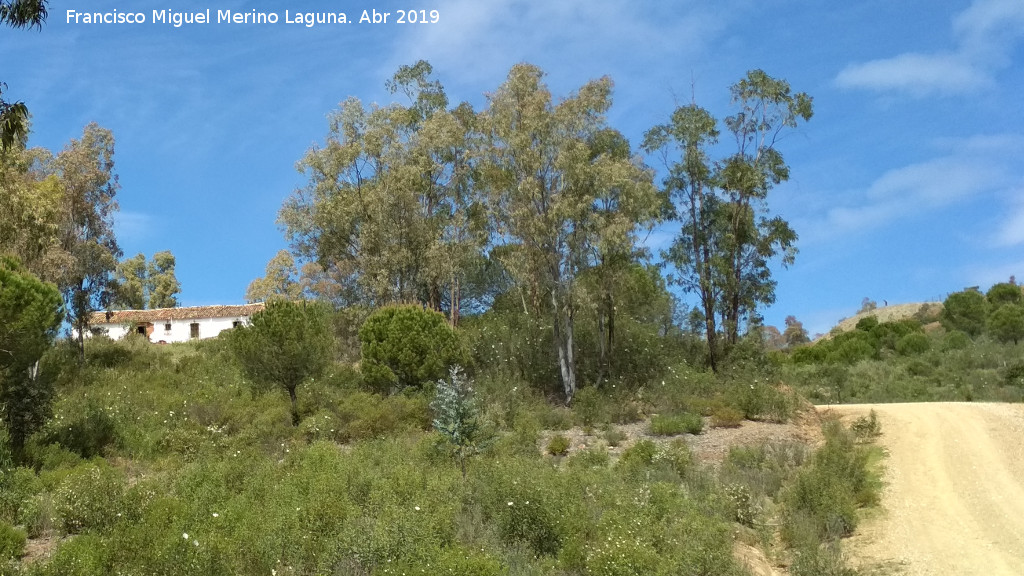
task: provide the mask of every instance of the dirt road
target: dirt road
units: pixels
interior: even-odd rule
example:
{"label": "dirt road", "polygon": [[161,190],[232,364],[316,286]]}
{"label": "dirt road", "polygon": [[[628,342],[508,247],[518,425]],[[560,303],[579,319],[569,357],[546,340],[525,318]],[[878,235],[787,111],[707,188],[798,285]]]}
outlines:
{"label": "dirt road", "polygon": [[878,573],[900,573],[908,576],[935,575],[1024,576],[1024,405],[965,403],[922,403],[819,407],[819,412],[831,409],[845,417],[866,414],[873,408],[879,417],[883,434],[878,442],[888,451],[881,511],[873,518],[866,519],[845,548],[854,565],[886,567]]}

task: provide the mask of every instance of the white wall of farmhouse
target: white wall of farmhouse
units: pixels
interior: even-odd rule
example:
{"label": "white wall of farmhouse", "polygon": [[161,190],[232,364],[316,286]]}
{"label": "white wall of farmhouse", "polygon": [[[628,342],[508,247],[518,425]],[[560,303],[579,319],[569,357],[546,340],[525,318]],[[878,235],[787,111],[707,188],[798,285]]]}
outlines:
{"label": "white wall of farmhouse", "polygon": [[120,339],[131,333],[146,335],[150,341],[156,343],[170,343],[215,337],[224,331],[239,325],[248,325],[251,315],[263,309],[262,304],[231,306],[202,306],[198,307],[145,310],[132,310],[94,313],[90,323],[91,327],[103,331],[112,339]]}
{"label": "white wall of farmhouse", "polygon": [[[157,343],[162,342],[167,343],[184,342],[195,339],[203,339],[215,337],[225,330],[233,328],[237,323],[248,324],[248,317],[241,317],[227,318],[208,318],[161,320],[154,321],[152,331],[149,335],[150,341]],[[94,327],[104,329],[109,337],[116,340],[123,338],[129,333],[137,330],[137,325],[113,324],[98,324]],[[196,332],[199,336],[193,336]]]}

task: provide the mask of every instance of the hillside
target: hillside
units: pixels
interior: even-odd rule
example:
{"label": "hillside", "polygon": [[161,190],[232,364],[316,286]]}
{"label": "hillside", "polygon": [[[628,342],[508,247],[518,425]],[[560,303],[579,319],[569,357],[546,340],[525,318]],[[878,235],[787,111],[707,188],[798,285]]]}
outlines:
{"label": "hillside", "polygon": [[821,339],[828,339],[834,334],[853,330],[858,322],[865,317],[874,316],[881,322],[893,321],[911,317],[925,309],[924,313],[933,316],[939,314],[943,306],[941,302],[917,302],[913,303],[896,304],[878,308],[870,311],[858,313],[851,317],[840,320],[828,334],[823,335]]}

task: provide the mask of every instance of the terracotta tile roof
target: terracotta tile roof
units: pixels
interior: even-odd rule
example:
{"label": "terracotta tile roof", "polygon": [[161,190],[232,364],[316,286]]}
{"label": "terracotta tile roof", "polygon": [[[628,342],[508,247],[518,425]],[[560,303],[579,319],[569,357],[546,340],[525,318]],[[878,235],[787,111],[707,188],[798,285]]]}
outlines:
{"label": "terracotta tile roof", "polygon": [[125,310],[106,312],[96,312],[90,315],[90,325],[109,324],[120,324],[165,321],[249,316],[264,309],[264,303],[255,303],[255,304],[184,307],[143,310]]}

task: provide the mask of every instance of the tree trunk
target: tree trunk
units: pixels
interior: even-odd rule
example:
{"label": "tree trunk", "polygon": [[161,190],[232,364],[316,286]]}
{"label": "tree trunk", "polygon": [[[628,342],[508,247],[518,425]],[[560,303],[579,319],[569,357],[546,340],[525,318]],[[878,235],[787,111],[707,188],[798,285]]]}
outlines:
{"label": "tree trunk", "polygon": [[293,426],[298,426],[300,420],[298,412],[297,401],[296,389],[296,385],[292,385],[287,388],[289,394],[291,405],[291,413]]}
{"label": "tree trunk", "polygon": [[453,328],[457,327],[460,319],[460,298],[461,300],[460,288],[458,278],[453,276],[450,292],[450,323]]}
{"label": "tree trunk", "polygon": [[565,317],[566,324],[562,327],[563,317],[563,311],[556,294],[556,290],[552,288],[551,295],[553,310],[553,321],[554,341],[558,356],[560,372],[566,399],[566,404],[571,404],[576,388],[576,378],[573,354],[573,325],[571,313]]}
{"label": "tree trunk", "polygon": [[85,323],[79,320],[80,321],[76,321],[77,327],[77,344],[79,365],[84,365],[85,361],[84,346],[84,337]]}

